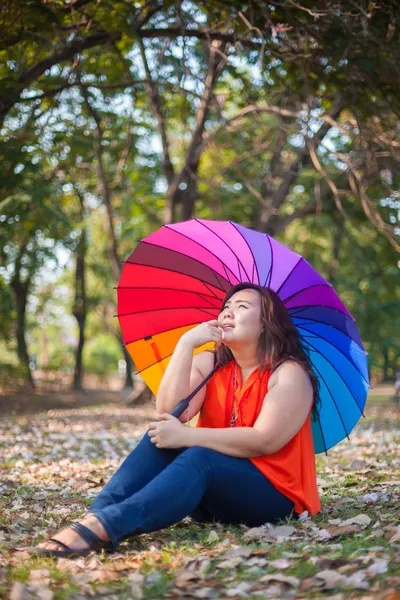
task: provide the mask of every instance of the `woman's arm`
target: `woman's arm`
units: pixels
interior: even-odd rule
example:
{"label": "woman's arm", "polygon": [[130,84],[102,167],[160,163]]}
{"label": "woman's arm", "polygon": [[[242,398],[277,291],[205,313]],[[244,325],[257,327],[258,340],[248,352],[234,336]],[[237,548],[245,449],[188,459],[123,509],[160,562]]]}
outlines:
{"label": "woman's arm", "polygon": [[[182,344],[180,348],[176,347],[174,354],[167,368],[160,385],[156,400],[157,413],[171,413],[180,401],[188,396],[205,378],[213,368],[213,353],[209,351],[205,351],[193,356],[193,347],[186,347]],[[200,410],[205,398],[207,387],[205,384],[200,390],[190,401],[188,407],[189,419],[192,419]],[[188,419],[186,409],[179,418],[180,421],[186,423]],[[190,360],[186,360],[189,355]]]}
{"label": "woman's arm", "polygon": [[253,427],[221,428],[207,428],[199,427],[197,428],[187,428],[187,446],[202,446],[222,453],[230,456],[244,458],[259,456],[266,454],[265,449],[265,440],[263,435]]}
{"label": "woman's arm", "polygon": [[277,452],[289,442],[301,428],[306,420],[312,406],[313,396],[313,388],[309,377],[305,370],[297,363],[287,360],[273,372],[268,383],[268,392],[264,399],[263,404],[254,426],[262,435],[265,442],[265,454],[271,454]]}
{"label": "woman's arm", "polygon": [[[180,401],[187,397],[201,382],[211,370],[211,365],[204,377],[202,369],[212,357],[210,352],[202,352],[193,359],[193,350],[209,342],[221,343],[223,332],[217,320],[213,319],[202,323],[184,333],[177,344],[161,381],[156,400],[156,406],[158,413],[170,413]],[[189,406],[197,405],[201,406],[205,396],[205,385],[192,400]]]}
{"label": "woman's arm", "polygon": [[190,393],[190,379],[193,357],[193,347],[181,338],[176,346],[165,372],[160,383],[156,399],[156,407],[158,412],[171,412],[179,402]]}

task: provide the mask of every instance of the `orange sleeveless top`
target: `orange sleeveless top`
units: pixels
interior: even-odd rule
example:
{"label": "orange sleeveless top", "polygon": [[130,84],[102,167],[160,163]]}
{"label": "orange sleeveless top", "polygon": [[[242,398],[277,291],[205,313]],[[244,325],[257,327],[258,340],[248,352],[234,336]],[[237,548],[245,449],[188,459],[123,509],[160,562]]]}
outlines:
{"label": "orange sleeveless top", "polygon": [[[299,514],[306,510],[312,515],[317,514],[321,508],[317,485],[316,467],[311,425],[312,406],[302,427],[288,443],[275,453],[256,457],[249,457],[250,461],[263,473],[274,486],[279,491],[294,502],[294,511]],[[227,365],[220,367],[208,382],[206,395],[195,427],[221,428],[228,427],[232,411],[233,389],[234,359]],[[259,378],[258,369],[254,370],[242,386],[241,372],[238,368],[238,386],[235,394],[237,407],[239,402],[237,426],[252,427],[258,416],[268,389],[268,382],[272,372],[267,370]]]}

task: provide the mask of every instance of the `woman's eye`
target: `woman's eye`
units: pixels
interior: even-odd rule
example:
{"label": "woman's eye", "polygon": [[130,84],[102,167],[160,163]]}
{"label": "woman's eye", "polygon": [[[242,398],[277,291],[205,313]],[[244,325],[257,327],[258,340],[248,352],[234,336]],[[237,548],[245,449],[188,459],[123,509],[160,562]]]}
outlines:
{"label": "woman's eye", "polygon": [[239,305],[239,307],[243,307],[242,306],[245,308],[248,308],[244,305]]}

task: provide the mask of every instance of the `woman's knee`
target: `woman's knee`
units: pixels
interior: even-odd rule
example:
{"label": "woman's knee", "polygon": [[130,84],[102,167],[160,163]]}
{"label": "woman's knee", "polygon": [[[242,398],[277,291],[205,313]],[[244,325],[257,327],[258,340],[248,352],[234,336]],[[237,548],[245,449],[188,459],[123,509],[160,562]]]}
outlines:
{"label": "woman's knee", "polygon": [[221,453],[219,453],[206,447],[196,446],[185,449],[173,462],[177,461],[188,468],[195,468],[205,478],[210,486],[213,482],[214,466],[216,462],[216,455]]}
{"label": "woman's knee", "polygon": [[216,455],[220,455],[221,453],[211,449],[201,446],[193,446],[186,449],[180,455],[193,459],[205,460],[208,461],[213,459]]}

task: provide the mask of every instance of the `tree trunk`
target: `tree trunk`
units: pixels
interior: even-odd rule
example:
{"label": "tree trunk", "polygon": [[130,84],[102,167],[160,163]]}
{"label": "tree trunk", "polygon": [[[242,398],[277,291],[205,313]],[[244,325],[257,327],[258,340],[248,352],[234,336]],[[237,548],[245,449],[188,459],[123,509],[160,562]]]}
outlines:
{"label": "tree trunk", "polygon": [[132,372],[132,364],[133,366],[132,360],[124,344],[123,346],[124,358],[125,358],[126,366],[126,374],[124,388],[134,389],[134,384]]}
{"label": "tree trunk", "polygon": [[138,406],[142,406],[150,402],[153,402],[155,397],[150,389],[143,380],[140,379],[136,384],[133,390],[126,398],[123,402],[128,406],[132,406],[136,407]]}
{"label": "tree trunk", "polygon": [[[97,160],[96,163],[96,169],[103,203],[106,209],[107,217],[109,248],[109,253],[111,266],[114,279],[118,282],[121,276],[122,270],[122,265],[119,257],[118,242],[114,225],[115,219],[111,193],[106,171],[103,161],[102,147],[101,143],[103,135],[103,131],[101,125],[101,120],[97,112],[91,104],[86,88],[81,85],[81,90],[84,97],[87,108],[95,123],[96,127],[95,132],[94,147]],[[124,356],[126,364],[126,371],[125,388],[133,388],[132,366],[132,362],[124,345],[123,348]],[[121,337],[118,342],[122,342]]]}
{"label": "tree trunk", "polygon": [[21,248],[15,264],[15,272],[11,282],[11,287],[14,294],[17,313],[17,324],[16,328],[17,346],[17,352],[20,363],[23,365],[27,382],[33,390],[35,386],[30,367],[30,363],[28,350],[25,336],[26,326],[26,311],[27,299],[29,294],[31,281],[31,275],[24,281],[21,280],[21,261],[25,248]]}
{"label": "tree trunk", "polygon": [[[280,183],[274,189],[271,184],[267,185],[263,191],[265,195],[260,210],[254,212],[253,217],[259,218],[255,228],[259,231],[266,233],[273,236],[282,229],[280,226],[280,210],[294,184],[297,180],[303,169],[313,164],[308,144],[306,142],[305,147],[299,150],[296,157],[283,173],[280,178]],[[328,116],[335,121],[338,118],[345,105],[344,101],[339,93],[332,105],[332,108]],[[318,131],[314,133],[312,141],[316,149],[331,128],[331,123],[324,122]],[[276,169],[281,159],[283,147],[281,137],[277,141],[274,169]]]}
{"label": "tree trunk", "polygon": [[382,350],[383,358],[383,380],[385,383],[388,379],[389,359],[389,353],[387,348],[383,348]]}
{"label": "tree trunk", "polygon": [[338,271],[340,264],[340,257],[341,241],[343,233],[343,229],[339,227],[339,223],[336,223],[337,227],[333,234],[332,245],[332,256],[329,265],[328,264],[329,281],[334,287],[337,283]]}
{"label": "tree trunk", "polygon": [[[73,386],[73,390],[82,390],[83,386],[83,363],[82,359],[85,340],[85,327],[87,312],[86,282],[85,279],[85,262],[87,246],[87,233],[85,225],[83,223],[77,248],[76,255],[75,286],[75,299],[73,309],[73,314],[77,321],[79,330],[79,339],[76,351],[75,362]],[[80,203],[82,224],[84,217],[84,202],[83,197],[78,191],[77,193]]]}

